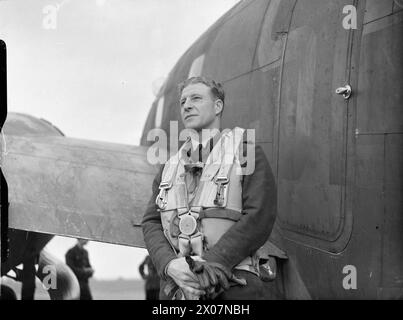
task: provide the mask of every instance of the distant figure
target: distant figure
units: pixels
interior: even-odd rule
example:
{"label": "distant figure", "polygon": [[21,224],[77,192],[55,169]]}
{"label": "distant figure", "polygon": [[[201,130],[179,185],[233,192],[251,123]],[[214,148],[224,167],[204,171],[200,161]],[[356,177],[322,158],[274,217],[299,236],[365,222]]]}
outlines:
{"label": "distant figure", "polygon": [[[158,300],[159,294],[160,285],[159,284],[160,280],[155,267],[150,257],[148,255],[139,267],[139,271],[143,279],[146,280],[145,288],[146,294],[146,300]],[[144,271],[144,267],[147,266],[147,275]]]}
{"label": "distant figure", "polygon": [[89,278],[93,276],[94,271],[90,264],[87,250],[83,248],[88,242],[88,240],[82,239],[76,239],[78,240],[77,244],[66,253],[66,263],[72,270],[76,276],[79,282],[80,288],[80,300],[92,300],[92,296],[89,285]]}

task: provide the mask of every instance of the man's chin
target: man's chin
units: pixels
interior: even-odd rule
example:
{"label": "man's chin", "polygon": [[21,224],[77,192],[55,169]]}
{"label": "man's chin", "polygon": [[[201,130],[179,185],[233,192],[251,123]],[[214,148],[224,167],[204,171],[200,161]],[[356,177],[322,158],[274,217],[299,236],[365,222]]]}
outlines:
{"label": "man's chin", "polygon": [[201,130],[200,125],[193,123],[185,123],[184,125],[186,129],[192,130],[199,131]]}

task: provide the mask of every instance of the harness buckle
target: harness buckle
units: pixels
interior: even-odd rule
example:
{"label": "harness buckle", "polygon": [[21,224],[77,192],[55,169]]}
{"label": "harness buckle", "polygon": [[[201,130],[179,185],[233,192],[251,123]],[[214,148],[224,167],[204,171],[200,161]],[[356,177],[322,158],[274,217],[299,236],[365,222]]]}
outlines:
{"label": "harness buckle", "polygon": [[216,183],[225,184],[223,185],[228,184],[229,180],[227,176],[218,176],[215,179],[215,181]]}
{"label": "harness buckle", "polygon": [[172,188],[171,187],[171,184],[167,182],[161,182],[159,188],[160,190],[155,202],[158,207],[162,210],[164,210],[166,207],[168,203],[168,189]]}
{"label": "harness buckle", "polygon": [[214,204],[218,206],[224,206],[225,200],[225,193],[227,185],[229,181],[229,180],[227,177],[223,176],[218,176],[215,180],[216,185],[217,183],[217,190],[216,197],[214,201]]}
{"label": "harness buckle", "polygon": [[179,225],[179,229],[181,233],[185,235],[190,236],[195,233],[195,232],[197,228],[197,222],[195,218],[191,215],[190,214],[188,215],[184,215],[180,218]]}

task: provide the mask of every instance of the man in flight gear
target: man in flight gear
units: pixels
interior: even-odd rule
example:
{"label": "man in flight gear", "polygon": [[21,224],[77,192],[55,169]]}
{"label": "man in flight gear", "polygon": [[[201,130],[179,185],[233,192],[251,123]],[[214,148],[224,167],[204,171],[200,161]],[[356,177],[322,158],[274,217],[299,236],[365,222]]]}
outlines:
{"label": "man in flight gear", "polygon": [[221,131],[221,118],[224,107],[225,95],[221,84],[203,77],[192,77],[179,85],[181,118],[186,129],[190,129],[189,136],[176,155],[169,159],[157,175],[153,183],[153,195],[143,218],[142,225],[146,246],[162,280],[160,294],[161,299],[271,299],[270,285],[263,281],[264,276],[270,280],[271,274],[259,265],[259,261],[271,259],[270,252],[265,252],[265,244],[272,230],[276,215],[276,187],[271,168],[262,149],[247,139],[246,130],[239,128]]}

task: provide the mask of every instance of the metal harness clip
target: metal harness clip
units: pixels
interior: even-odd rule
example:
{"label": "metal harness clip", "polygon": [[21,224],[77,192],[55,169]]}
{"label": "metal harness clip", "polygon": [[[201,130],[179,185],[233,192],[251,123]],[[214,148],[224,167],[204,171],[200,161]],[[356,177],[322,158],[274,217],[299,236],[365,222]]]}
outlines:
{"label": "metal harness clip", "polygon": [[227,185],[229,181],[227,177],[226,177],[220,176],[222,177],[217,177],[215,180],[216,185],[217,183],[217,190],[216,197],[214,201],[214,204],[218,206],[223,206],[225,202],[225,193],[226,185]]}
{"label": "metal harness clip", "polygon": [[168,201],[168,189],[172,188],[171,187],[171,184],[166,182],[161,182],[159,187],[160,191],[156,199],[156,205],[162,210],[166,208]]}

